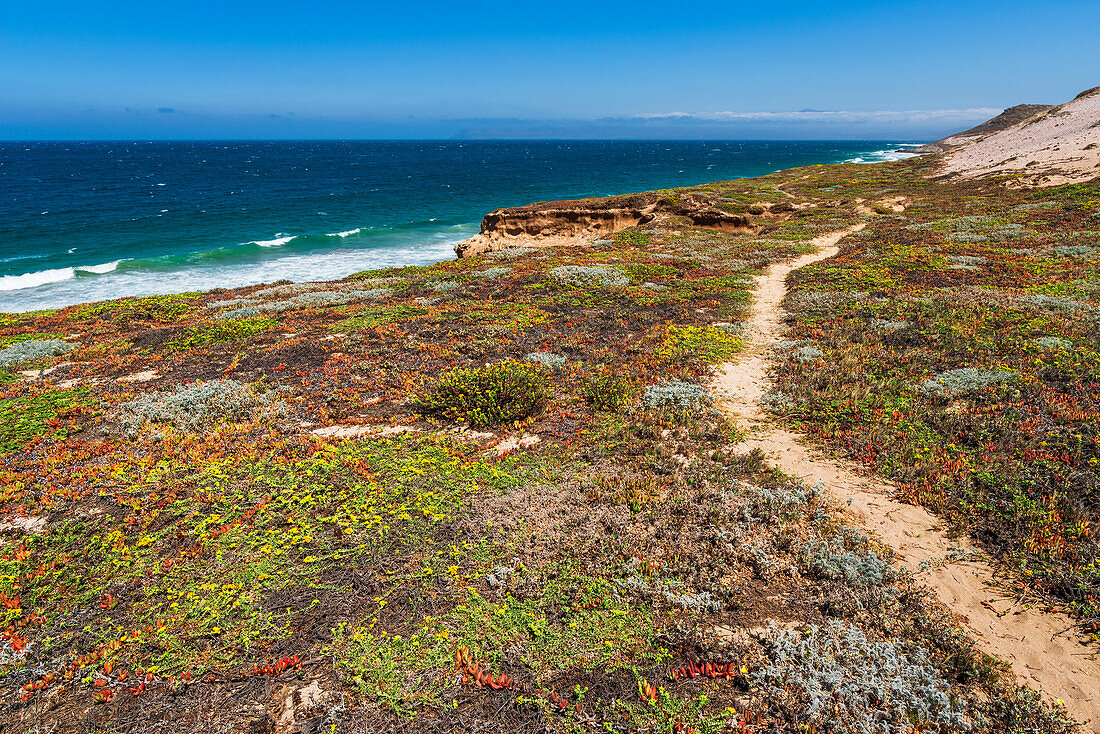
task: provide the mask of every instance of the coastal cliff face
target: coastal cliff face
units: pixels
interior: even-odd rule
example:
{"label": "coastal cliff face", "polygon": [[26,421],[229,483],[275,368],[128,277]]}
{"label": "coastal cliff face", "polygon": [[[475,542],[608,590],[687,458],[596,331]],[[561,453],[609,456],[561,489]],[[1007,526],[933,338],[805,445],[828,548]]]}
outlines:
{"label": "coastal cliff face", "polygon": [[729,210],[736,208],[711,196],[697,194],[687,195],[657,192],[602,199],[546,202],[495,210],[484,217],[479,234],[457,244],[455,250],[459,257],[469,257],[510,246],[529,244],[546,245],[573,244],[611,235],[627,228],[680,217],[684,225],[702,226],[733,232],[755,232],[767,220],[772,209],[778,213],[784,207],[761,204],[746,207],[744,212]]}

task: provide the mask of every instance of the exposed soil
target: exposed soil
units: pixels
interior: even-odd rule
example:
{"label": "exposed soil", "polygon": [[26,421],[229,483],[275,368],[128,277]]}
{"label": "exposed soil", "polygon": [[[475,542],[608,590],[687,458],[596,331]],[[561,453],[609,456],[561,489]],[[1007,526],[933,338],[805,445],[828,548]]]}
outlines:
{"label": "exposed soil", "polygon": [[951,537],[936,516],[922,508],[895,500],[895,486],[863,475],[856,465],[821,456],[805,445],[806,437],[771,424],[758,403],[770,386],[768,375],[769,347],[781,340],[785,312],[780,304],[786,292],[786,278],[791,272],[837,255],[839,241],[862,225],[814,239],[819,251],[771,267],[757,279],[756,298],[747,331],[748,342],[738,361],[723,365],[711,385],[725,414],[750,432],[743,446],[748,449],[760,448],[782,472],[801,478],[809,484],[822,483],[836,499],[847,504],[863,526],[894,551],[905,566],[932,589],[938,599],[961,618],[985,651],[1010,663],[1019,681],[1042,689],[1049,697],[1063,701],[1068,711],[1082,722],[1100,722],[1100,661],[1093,650],[1079,643],[1072,634],[1073,621],[1064,614],[1051,612],[1007,595],[996,583],[996,573],[965,537]]}

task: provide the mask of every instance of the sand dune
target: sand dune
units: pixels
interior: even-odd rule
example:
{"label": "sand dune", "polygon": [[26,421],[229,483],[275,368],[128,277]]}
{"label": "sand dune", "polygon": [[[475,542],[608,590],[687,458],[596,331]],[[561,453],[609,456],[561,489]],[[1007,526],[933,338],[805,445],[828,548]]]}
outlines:
{"label": "sand dune", "polygon": [[942,173],[969,178],[992,175],[1018,175],[1019,185],[1052,186],[1089,180],[1100,176],[1100,86],[1081,93],[1071,102],[1049,109],[1014,125],[951,150],[944,157]]}

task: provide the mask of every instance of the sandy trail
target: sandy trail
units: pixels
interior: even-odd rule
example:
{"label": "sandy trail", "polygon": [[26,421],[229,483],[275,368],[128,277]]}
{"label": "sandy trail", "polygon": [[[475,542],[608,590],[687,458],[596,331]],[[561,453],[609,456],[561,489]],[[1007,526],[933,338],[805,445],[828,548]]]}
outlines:
{"label": "sandy trail", "polygon": [[[737,362],[723,365],[711,385],[725,414],[751,433],[743,448],[761,448],[776,467],[811,484],[821,482],[836,500],[847,504],[863,526],[896,552],[901,562],[936,593],[939,600],[963,619],[983,650],[1010,663],[1019,681],[1041,689],[1051,698],[1063,701],[1073,717],[1093,724],[1086,729],[1100,732],[1100,662],[1095,649],[1079,643],[1070,628],[1074,622],[1066,616],[1029,607],[994,585],[992,566],[973,557],[975,549],[966,538],[950,539],[938,518],[922,508],[894,500],[895,488],[888,483],[865,476],[857,465],[831,460],[811,450],[805,437],[770,424],[758,402],[768,390],[769,347],[781,339],[784,313],[780,304],[786,292],[785,279],[790,272],[838,254],[837,242],[862,225],[815,239],[819,251],[772,267],[757,279],[756,299],[747,330],[748,346]],[[922,572],[918,566],[926,559],[934,566]]]}

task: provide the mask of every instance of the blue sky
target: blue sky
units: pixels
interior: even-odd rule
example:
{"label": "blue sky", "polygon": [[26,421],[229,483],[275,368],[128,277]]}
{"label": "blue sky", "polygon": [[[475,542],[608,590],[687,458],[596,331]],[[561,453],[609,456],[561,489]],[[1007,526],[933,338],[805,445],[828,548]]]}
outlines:
{"label": "blue sky", "polygon": [[0,17],[0,138],[249,138],[562,137],[935,138],[987,118],[1003,107],[1022,102],[1061,102],[1100,82],[1100,2],[829,2],[559,3],[473,2],[172,2],[42,2],[6,3]]}

